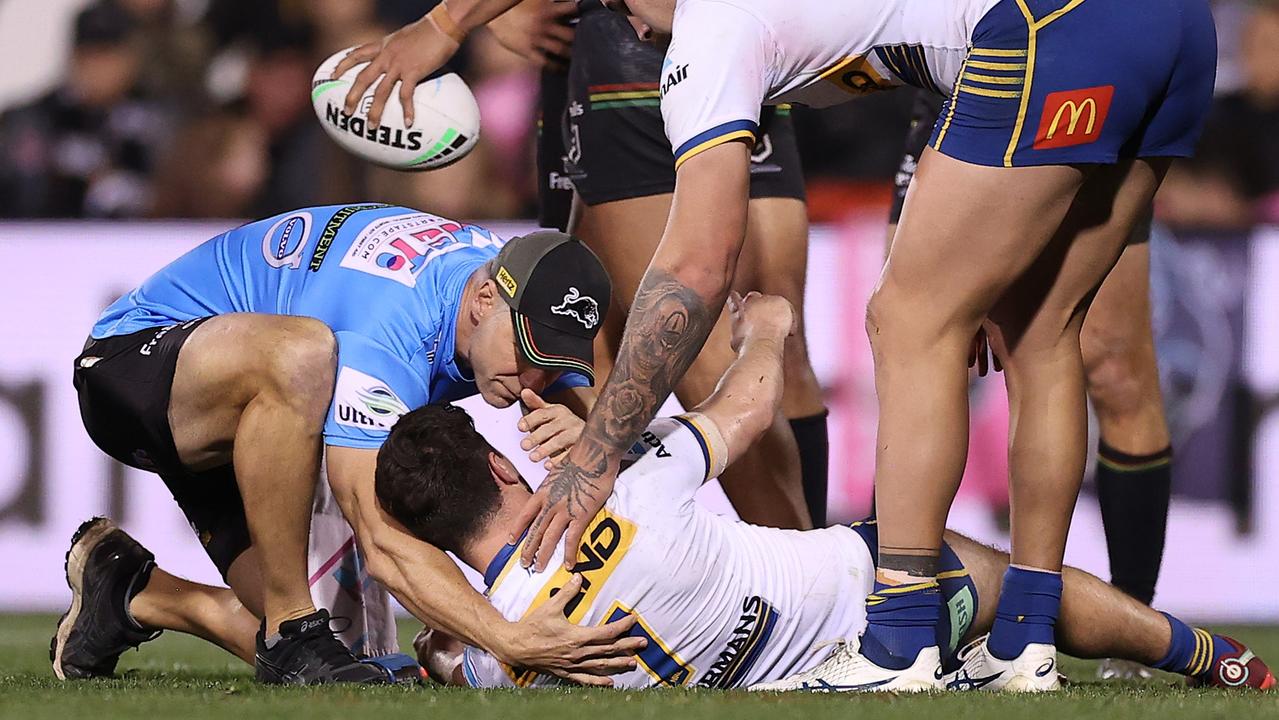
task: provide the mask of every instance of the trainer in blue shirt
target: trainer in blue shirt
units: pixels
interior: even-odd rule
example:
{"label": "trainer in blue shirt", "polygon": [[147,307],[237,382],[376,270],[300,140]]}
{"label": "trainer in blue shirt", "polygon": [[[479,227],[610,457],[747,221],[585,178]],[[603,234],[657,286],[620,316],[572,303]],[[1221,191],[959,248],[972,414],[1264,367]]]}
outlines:
{"label": "trainer in blue shirt", "polygon": [[[505,242],[488,230],[404,207],[368,204],[307,208],[251,223],[215,237],[168,265],[105,310],[76,364],[75,382],[87,431],[100,448],[122,462],[161,474],[222,575],[247,608],[264,620],[253,654],[258,678],[266,682],[374,681],[383,674],[358,663],[328,629],[327,612],[313,607],[308,587],[306,550],[313,493],[323,455],[330,485],[367,558],[370,571],[416,616],[518,665],[576,678],[608,671],[597,663],[580,665],[573,646],[587,643],[625,663],[618,630],[564,628],[563,618],[533,618],[509,624],[470,588],[447,555],[407,534],[377,507],[374,490],[378,449],[399,416],[418,406],[480,394],[490,405],[505,407],[522,398],[545,418],[569,413],[563,406],[544,406],[540,394],[594,384],[592,342],[608,309],[611,286],[599,260],[583,244],[561,233],[541,231]],[[150,554],[105,520],[77,535],[68,572],[78,596],[55,641],[54,666],[60,675],[80,677],[111,672],[119,653],[166,627],[144,609],[182,596],[167,587],[181,580],[165,575],[165,594],[148,586],[154,565]]]}

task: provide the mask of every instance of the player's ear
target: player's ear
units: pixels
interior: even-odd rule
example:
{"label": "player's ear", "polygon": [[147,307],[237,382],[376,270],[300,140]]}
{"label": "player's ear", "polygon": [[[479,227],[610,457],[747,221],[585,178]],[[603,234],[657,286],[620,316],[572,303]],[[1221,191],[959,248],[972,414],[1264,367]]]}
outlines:
{"label": "player's ear", "polygon": [[499,487],[521,483],[520,474],[511,462],[503,455],[495,451],[490,451],[488,455],[488,463],[491,475],[494,481]]}

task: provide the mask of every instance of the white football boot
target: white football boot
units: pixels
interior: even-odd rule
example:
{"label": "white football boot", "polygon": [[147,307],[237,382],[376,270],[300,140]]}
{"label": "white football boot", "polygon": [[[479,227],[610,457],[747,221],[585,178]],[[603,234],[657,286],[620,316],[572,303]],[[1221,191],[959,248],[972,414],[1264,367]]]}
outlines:
{"label": "white football boot", "polygon": [[892,670],[878,666],[861,654],[859,640],[842,640],[833,643],[835,647],[823,662],[809,670],[798,673],[778,681],[755,684],[748,689],[756,691],[865,692],[914,692],[943,690],[939,649],[935,646],[924,648],[910,667],[903,670]]}
{"label": "white football boot", "polygon": [[959,669],[945,676],[945,689],[958,691],[975,690],[1017,692],[1041,692],[1056,691],[1062,687],[1057,669],[1056,645],[1035,643],[1027,645],[1020,656],[1012,660],[1003,660],[992,655],[987,646],[988,635],[983,635],[961,650],[957,657],[961,664]]}

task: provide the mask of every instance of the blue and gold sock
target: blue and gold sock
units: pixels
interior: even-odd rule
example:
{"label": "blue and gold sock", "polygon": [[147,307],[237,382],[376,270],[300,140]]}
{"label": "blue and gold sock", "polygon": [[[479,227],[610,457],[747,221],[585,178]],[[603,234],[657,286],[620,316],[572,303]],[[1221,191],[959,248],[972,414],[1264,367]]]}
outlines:
{"label": "blue and gold sock", "polygon": [[867,597],[867,628],[861,639],[861,653],[880,667],[901,670],[911,666],[922,649],[936,644],[937,626],[941,611],[942,600],[939,586],[935,578],[920,578],[918,582],[895,585],[882,582],[877,576],[872,594]]}
{"label": "blue and gold sock", "polygon": [[1172,634],[1169,650],[1162,659],[1153,665],[1155,668],[1193,677],[1202,675],[1211,669],[1215,657],[1217,653],[1215,636],[1205,630],[1189,626],[1174,616],[1167,613],[1162,613],[1169,623]]}
{"label": "blue and gold sock", "polygon": [[1059,614],[1062,589],[1061,573],[1009,565],[1005,573],[996,615],[987,645],[990,652],[997,658],[1012,660],[1021,655],[1027,645],[1034,643],[1054,644],[1055,623]]}

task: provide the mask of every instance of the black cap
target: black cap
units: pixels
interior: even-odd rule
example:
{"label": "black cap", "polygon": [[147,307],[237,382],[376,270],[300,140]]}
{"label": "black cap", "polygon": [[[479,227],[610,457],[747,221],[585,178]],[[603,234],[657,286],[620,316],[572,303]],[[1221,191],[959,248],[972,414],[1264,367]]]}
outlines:
{"label": "black cap", "polygon": [[78,47],[90,45],[119,45],[131,40],[137,29],[137,23],[127,10],[110,0],[99,0],[80,12],[75,18],[73,44]]}
{"label": "black cap", "polygon": [[501,296],[511,308],[517,346],[525,359],[534,366],[554,370],[567,370],[583,374],[594,384],[593,341],[606,315],[611,295],[611,281],[597,256],[581,242],[564,233],[544,230],[511,239],[499,253],[494,278]]}

